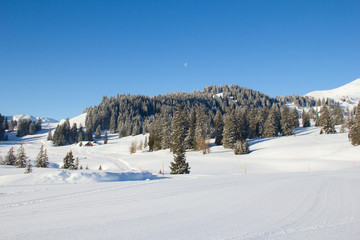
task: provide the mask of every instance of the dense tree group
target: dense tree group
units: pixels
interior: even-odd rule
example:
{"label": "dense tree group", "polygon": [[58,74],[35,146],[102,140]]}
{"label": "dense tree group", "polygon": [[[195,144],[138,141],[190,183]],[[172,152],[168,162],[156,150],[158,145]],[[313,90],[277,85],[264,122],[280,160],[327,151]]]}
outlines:
{"label": "dense tree group", "polygon": [[359,145],[360,145],[360,103],[357,105],[355,118],[351,123],[351,124],[348,136],[352,144],[356,146]]}

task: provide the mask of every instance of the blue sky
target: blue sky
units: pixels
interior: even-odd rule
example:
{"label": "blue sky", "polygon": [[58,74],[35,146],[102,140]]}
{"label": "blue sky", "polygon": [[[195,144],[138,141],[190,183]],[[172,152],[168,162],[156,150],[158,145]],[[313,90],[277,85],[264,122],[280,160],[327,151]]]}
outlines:
{"label": "blue sky", "polygon": [[302,95],[311,91],[336,88],[360,77],[360,1],[333,0],[321,1],[312,0],[306,1],[287,0],[281,1],[262,0],[236,1],[199,1],[195,0],[183,1],[120,0],[116,1],[55,1],[51,0],[45,1],[8,1],[0,0],[0,74],[1,90],[0,113],[4,115],[25,114],[61,119],[78,115],[87,107],[100,103],[102,96],[114,96],[118,93],[142,94],[150,96],[179,91],[191,92],[195,89],[199,90],[208,85],[235,84],[261,91],[273,97],[296,94]]}

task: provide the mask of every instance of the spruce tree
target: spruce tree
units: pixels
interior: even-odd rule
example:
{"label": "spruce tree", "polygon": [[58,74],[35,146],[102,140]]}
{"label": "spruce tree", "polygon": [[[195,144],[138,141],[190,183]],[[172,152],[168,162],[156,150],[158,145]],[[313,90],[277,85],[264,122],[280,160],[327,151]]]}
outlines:
{"label": "spruce tree", "polygon": [[48,133],[47,140],[49,141],[53,140],[52,131],[52,129],[50,128]]}
{"label": "spruce tree", "polygon": [[250,153],[250,151],[248,143],[246,140],[238,140],[235,145],[234,150],[234,154],[237,155],[241,155]]}
{"label": "spruce tree", "polygon": [[277,120],[276,109],[274,108],[272,108],[269,112],[268,116],[264,124],[264,137],[274,137],[278,136],[278,125]]}
{"label": "spruce tree", "polygon": [[293,127],[294,128],[298,128],[299,126],[299,115],[296,108],[295,108],[291,110],[290,113],[290,120]]}
{"label": "spruce tree", "polygon": [[71,150],[69,151],[71,152],[68,152],[63,160],[64,165],[62,167],[63,169],[67,169],[74,170],[75,168],[75,159]]}
{"label": "spruce tree", "polygon": [[101,137],[101,127],[99,124],[96,129],[95,136],[96,139],[100,139]]}
{"label": "spruce tree", "polygon": [[29,135],[35,135],[36,133],[36,123],[35,122],[31,122],[29,126]]}
{"label": "spruce tree", "polygon": [[205,117],[204,108],[201,104],[200,106],[196,112],[196,116],[195,135],[195,142],[196,142],[194,150],[204,150],[200,148],[203,147],[205,147],[204,142],[207,137],[206,134],[206,130],[207,126],[206,123],[207,121]]}
{"label": "spruce tree", "polygon": [[221,112],[218,109],[217,112],[215,116],[214,122],[215,130],[215,144],[218,145],[222,145],[223,138],[223,134],[224,124]]}
{"label": "spruce tree", "polygon": [[319,119],[320,125],[324,128],[322,128],[325,134],[331,134],[336,133],[334,120],[333,119],[330,111],[326,105],[324,105],[320,116],[320,121]]}
{"label": "spruce tree", "polygon": [[171,136],[171,122],[169,116],[167,112],[165,112],[162,120],[162,124],[161,135],[162,133],[161,140],[162,138],[161,145],[162,149],[165,149],[170,148]]}
{"label": "spruce tree", "polygon": [[115,112],[116,111],[112,111],[110,121],[110,125],[109,129],[110,133],[115,133],[116,129],[116,117],[117,119]]}
{"label": "spruce tree", "polygon": [[184,126],[185,124],[183,115],[180,106],[178,106],[177,110],[174,115],[174,117],[172,123],[172,129],[171,142],[172,148],[171,148],[174,156],[174,160],[170,165],[171,174],[188,174],[190,173],[190,169],[189,165],[186,161],[185,153],[186,147],[184,142],[185,138],[185,131]]}
{"label": "spruce tree", "polygon": [[47,168],[49,164],[47,153],[46,149],[45,151],[43,146],[44,145],[42,145],[36,159],[35,164],[36,167],[45,168]]}
{"label": "spruce tree", "polygon": [[196,125],[196,113],[195,108],[192,108],[190,111],[189,122],[189,126],[186,135],[185,141],[186,143],[186,147],[189,149],[195,149],[196,147],[195,133]]}
{"label": "spruce tree", "polygon": [[308,113],[303,110],[302,113],[302,124],[304,128],[306,127],[310,127],[310,117]]}
{"label": "spruce tree", "polygon": [[234,145],[236,141],[236,125],[235,120],[234,111],[229,108],[228,107],[224,120],[223,140],[223,147],[226,148],[234,148]]}
{"label": "spruce tree", "polygon": [[351,142],[351,144],[355,146],[360,145],[360,102],[357,106],[357,110],[356,115],[354,121],[354,122],[350,128],[348,136]]}
{"label": "spruce tree", "polygon": [[288,107],[287,106],[283,106],[281,109],[281,131],[283,136],[287,136],[295,134],[294,133],[294,124],[290,115],[290,111]]}
{"label": "spruce tree", "polygon": [[108,142],[108,135],[106,130],[104,137],[104,144],[107,144]]}
{"label": "spruce tree", "polygon": [[26,167],[26,163],[28,158],[25,153],[25,151],[23,146],[22,143],[17,151],[17,154],[15,162],[15,166],[18,168],[24,168]]}
{"label": "spruce tree", "polygon": [[28,160],[27,163],[24,173],[27,174],[31,173],[32,171],[32,167],[31,160]]}
{"label": "spruce tree", "polygon": [[11,147],[8,152],[4,159],[3,164],[6,165],[15,165],[16,157],[14,154],[14,150],[13,147]]}

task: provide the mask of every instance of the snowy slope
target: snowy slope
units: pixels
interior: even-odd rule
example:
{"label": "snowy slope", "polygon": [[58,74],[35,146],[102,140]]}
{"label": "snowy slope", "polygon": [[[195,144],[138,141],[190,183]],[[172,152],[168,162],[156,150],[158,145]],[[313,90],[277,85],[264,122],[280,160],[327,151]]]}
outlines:
{"label": "snowy slope", "polygon": [[[232,151],[218,146],[212,146],[210,155],[203,155],[199,152],[188,151],[186,155],[191,168],[191,174],[180,176],[169,175],[169,167],[173,155],[167,150],[152,152],[145,150],[130,155],[129,148],[132,141],[144,141],[143,135],[118,139],[116,134],[110,136],[109,143],[105,145],[100,141],[95,147],[80,147],[76,145],[60,147],[53,147],[51,143],[45,140],[47,133],[34,136],[27,136],[19,139],[11,135],[9,142],[1,142],[0,148],[2,157],[12,145],[17,149],[20,143],[24,144],[25,150],[29,157],[34,160],[42,144],[47,149],[53,167],[49,169],[36,169],[29,175],[23,174],[23,170],[0,165],[0,239],[270,239],[356,239],[360,233],[360,164],[359,157],[360,147],[354,147],[348,142],[347,134],[319,135],[319,128],[312,127],[305,129],[297,129],[295,136],[260,139],[250,141],[251,154],[244,156],[235,156]],[[90,170],[70,172],[59,169],[62,164],[62,159],[70,149],[74,152],[75,157],[79,157],[81,166],[89,165]],[[165,179],[159,172],[164,163]],[[96,170],[101,163],[104,171]],[[138,179],[147,181],[129,181]]]}
{"label": "snowy slope", "polygon": [[[87,113],[82,113],[84,114],[80,114],[79,116],[74,117],[68,120],[70,120],[70,125],[73,125],[71,124],[76,123],[79,128],[80,124],[83,126],[85,126],[85,122]],[[62,119],[60,122],[61,125],[64,121],[65,123],[65,119]]]}
{"label": "snowy slope", "polygon": [[352,109],[351,108],[357,105],[360,100],[360,78],[359,78],[345,85],[335,89],[322,91],[316,91],[306,94],[306,96],[310,96],[316,98],[316,99],[329,98],[333,99],[338,102],[344,107],[350,107],[350,111]]}

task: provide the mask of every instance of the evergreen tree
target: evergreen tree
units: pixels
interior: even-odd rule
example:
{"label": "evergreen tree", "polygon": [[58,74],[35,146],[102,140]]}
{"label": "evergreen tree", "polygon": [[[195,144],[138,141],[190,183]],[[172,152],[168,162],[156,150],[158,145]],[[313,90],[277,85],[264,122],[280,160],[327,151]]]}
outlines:
{"label": "evergreen tree", "polygon": [[112,111],[110,121],[110,125],[109,129],[110,133],[115,133],[116,129],[116,121],[117,117],[116,116],[115,111]]}
{"label": "evergreen tree", "polygon": [[291,110],[290,113],[290,120],[293,127],[294,128],[298,128],[299,126],[299,115],[296,108],[295,108]]}
{"label": "evergreen tree", "polygon": [[310,127],[310,117],[308,113],[303,110],[302,115],[302,124],[304,128],[306,127]]}
{"label": "evergreen tree", "polygon": [[63,169],[67,169],[74,170],[76,168],[75,163],[75,159],[71,150],[69,151],[71,152],[68,152],[63,160],[64,165],[62,167]]}
{"label": "evergreen tree", "polygon": [[50,128],[48,133],[47,140],[49,141],[53,140],[52,131],[52,129]]}
{"label": "evergreen tree", "polygon": [[148,138],[149,137],[145,136],[144,145],[144,150],[148,145]]}
{"label": "evergreen tree", "polygon": [[281,109],[281,127],[282,135],[284,136],[293,135],[294,133],[294,124],[291,118],[290,111],[288,107],[287,106],[283,106]]}
{"label": "evergreen tree", "polygon": [[340,125],[344,123],[345,122],[344,117],[344,112],[341,108],[339,103],[338,103],[334,105],[334,121],[335,125]]}
{"label": "evergreen tree", "polygon": [[104,144],[107,144],[108,142],[108,135],[106,130],[104,137]]}
{"label": "evergreen tree", "polygon": [[35,135],[36,133],[36,126],[37,126],[35,122],[31,122],[29,126],[29,135]]}
{"label": "evergreen tree", "polygon": [[69,144],[72,144],[77,143],[78,139],[78,136],[79,132],[78,134],[77,124],[75,123],[74,122],[70,130]]}
{"label": "evergreen tree", "polygon": [[100,139],[101,137],[101,127],[99,124],[96,129],[95,136],[96,139]]}
{"label": "evergreen tree", "polygon": [[37,118],[36,127],[36,131],[38,131],[42,130],[42,123],[41,118]]}
{"label": "evergreen tree", "polygon": [[27,162],[27,163],[24,173],[27,174],[31,173],[32,171],[32,166],[30,158]]}
{"label": "evergreen tree", "polygon": [[264,125],[264,137],[274,137],[278,136],[278,125],[277,121],[278,121],[276,110],[275,108],[271,108],[271,110],[270,110],[267,118]]}
{"label": "evergreen tree", "polygon": [[47,153],[47,150],[44,150],[44,149],[43,145],[42,145],[36,159],[35,164],[36,167],[47,168],[49,164]]}
{"label": "evergreen tree", "polygon": [[224,120],[223,140],[223,147],[226,148],[234,148],[234,145],[236,141],[236,125],[235,120],[234,111],[229,108],[228,107]]}
{"label": "evergreen tree", "polygon": [[92,132],[91,130],[87,128],[85,134],[85,141],[93,141],[93,137]]}
{"label": "evergreen tree", "polygon": [[250,151],[248,143],[246,140],[238,140],[235,145],[234,150],[234,154],[237,155],[241,155],[250,153]]}
{"label": "evergreen tree", "polygon": [[215,130],[215,144],[218,145],[222,145],[223,135],[224,124],[221,112],[218,110],[215,116],[214,122]]}
{"label": "evergreen tree", "polygon": [[357,106],[357,110],[356,115],[354,121],[354,122],[350,128],[348,136],[351,141],[351,144],[355,146],[360,145],[360,102]]}
{"label": "evergreen tree", "polygon": [[161,143],[162,149],[165,149],[170,148],[171,136],[171,122],[167,112],[164,113],[164,117],[162,120],[162,127],[161,131],[162,137],[161,136],[162,141]]}
{"label": "evergreen tree", "polygon": [[6,130],[5,123],[8,121],[4,118],[5,117],[0,114],[0,141],[5,140],[5,128]]}
{"label": "evergreen tree", "polygon": [[26,167],[26,163],[28,158],[25,153],[25,151],[23,146],[22,143],[17,151],[17,154],[15,162],[15,166],[18,168],[24,168]]}
{"label": "evergreen tree", "polygon": [[102,170],[102,166],[100,165],[98,169],[99,170],[101,171]]}
{"label": "evergreen tree", "polygon": [[178,106],[177,110],[174,115],[174,117],[172,123],[172,133],[171,137],[172,143],[171,142],[172,147],[172,151],[174,155],[174,161],[170,163],[172,164],[170,166],[171,172],[169,173],[174,174],[188,174],[190,173],[190,169],[189,165],[186,161],[185,152],[186,147],[184,142],[185,138],[185,133],[184,124],[185,126],[184,118],[180,106]]}
{"label": "evergreen tree", "polygon": [[3,164],[6,165],[15,165],[16,157],[14,154],[14,150],[13,147],[11,147],[8,152],[4,159]]}
{"label": "evergreen tree", "polygon": [[196,149],[195,130],[196,132],[196,113],[195,108],[192,108],[190,111],[189,122],[189,126],[187,131],[185,140],[186,144],[186,147],[189,149]]}
{"label": "evergreen tree", "polygon": [[206,123],[207,121],[205,117],[204,108],[201,104],[200,106],[196,112],[196,116],[195,135],[195,141],[196,143],[194,149],[197,150],[202,150],[200,147],[200,146],[205,147],[204,142],[207,137],[206,134],[207,125]]}
{"label": "evergreen tree", "polygon": [[321,113],[320,118],[319,120],[320,124],[323,128],[322,128],[325,134],[331,134],[336,133],[334,121],[332,118],[330,111],[326,105],[324,105]]}

